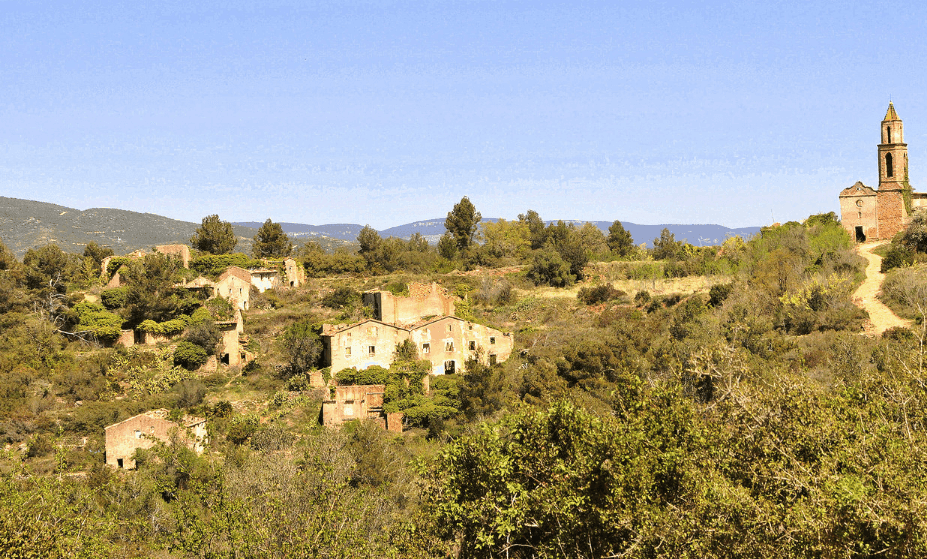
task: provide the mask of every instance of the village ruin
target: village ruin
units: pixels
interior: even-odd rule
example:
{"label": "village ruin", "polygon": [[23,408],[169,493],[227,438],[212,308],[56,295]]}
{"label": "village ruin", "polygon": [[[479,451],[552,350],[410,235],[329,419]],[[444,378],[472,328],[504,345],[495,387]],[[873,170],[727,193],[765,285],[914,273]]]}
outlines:
{"label": "village ruin", "polygon": [[192,416],[186,416],[176,422],[169,419],[169,412],[165,409],[158,409],[139,414],[117,423],[105,427],[105,464],[120,469],[135,469],[135,450],[151,448],[160,442],[168,443],[174,435],[189,448],[199,454],[202,453],[207,443],[206,419]]}
{"label": "village ruin", "polygon": [[903,124],[891,101],[880,128],[881,141],[878,145],[878,161],[879,181],[878,188],[874,189],[858,181],[853,185],[841,191],[839,195],[841,214],[841,224],[857,242],[890,239],[908,225],[916,210],[927,207],[927,193],[914,192],[909,182],[909,175],[907,145],[904,141]]}

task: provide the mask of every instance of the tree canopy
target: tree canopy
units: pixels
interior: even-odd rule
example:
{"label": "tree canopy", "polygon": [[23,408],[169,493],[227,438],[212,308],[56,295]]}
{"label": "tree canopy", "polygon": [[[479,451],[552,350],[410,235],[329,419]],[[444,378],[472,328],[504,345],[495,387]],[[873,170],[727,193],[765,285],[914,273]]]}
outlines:
{"label": "tree canopy", "polygon": [[260,228],[254,238],[252,249],[252,255],[256,258],[282,258],[290,255],[293,249],[293,244],[283,230],[281,224],[273,222],[269,217]]}
{"label": "tree canopy", "polygon": [[478,229],[478,225],[481,220],[481,214],[477,212],[474,205],[465,195],[459,203],[455,204],[453,210],[449,212],[445,221],[445,227],[448,232],[453,235],[458,249],[462,250],[466,250],[474,243],[474,239]]}
{"label": "tree canopy", "polygon": [[237,240],[233,230],[232,226],[229,222],[220,220],[218,215],[214,214],[203,218],[201,225],[190,240],[190,244],[197,250],[213,254],[226,254],[231,252],[237,244]]}

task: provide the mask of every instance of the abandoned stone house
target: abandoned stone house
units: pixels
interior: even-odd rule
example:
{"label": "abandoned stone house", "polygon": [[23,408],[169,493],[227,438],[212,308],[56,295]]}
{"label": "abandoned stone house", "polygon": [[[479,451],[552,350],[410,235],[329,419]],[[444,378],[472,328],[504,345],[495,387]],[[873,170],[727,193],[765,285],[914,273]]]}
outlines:
{"label": "abandoned stone house", "polygon": [[372,309],[373,318],[387,323],[399,325],[416,323],[423,317],[432,316],[453,316],[455,310],[454,297],[436,283],[427,284],[409,283],[409,296],[397,296],[388,291],[368,291],[363,294],[363,303]]}
{"label": "abandoned stone house", "polygon": [[230,301],[241,310],[248,310],[250,303],[251,273],[247,270],[236,266],[231,266],[222,273],[214,284],[215,295],[222,296]]}
{"label": "abandoned stone house", "polygon": [[858,181],[852,186],[841,191],[839,197],[841,212],[841,221],[845,229],[859,242],[881,239],[889,239],[906,227],[916,210],[927,207],[927,193],[915,193],[909,184],[909,177],[907,145],[904,141],[903,124],[891,102],[880,127],[881,142],[877,145],[879,181],[878,188],[874,189]]}
{"label": "abandoned stone house", "polygon": [[513,335],[452,316],[442,316],[408,327],[392,325],[375,319],[369,319],[350,325],[324,325],[322,333],[323,349],[323,362],[334,372],[353,367],[364,369],[374,365],[388,368],[393,361],[397,344],[409,339],[415,345],[419,358],[431,361],[433,375],[460,373],[465,362],[471,358],[480,358],[483,363],[492,364],[505,361],[510,355],[514,346]]}
{"label": "abandoned stone house", "polygon": [[329,427],[335,427],[352,420],[372,420],[378,423],[380,427],[393,432],[402,432],[403,413],[385,413],[383,410],[385,385],[345,385],[334,387],[334,393],[331,399],[323,402],[321,412],[323,425]]}
{"label": "abandoned stone house", "polygon": [[168,409],[159,409],[145,412],[104,428],[105,438],[105,463],[110,466],[122,469],[131,469],[135,467],[134,453],[138,449],[146,449],[155,446],[159,442],[169,442],[174,434],[191,449],[198,453],[202,453],[207,442],[206,419],[186,415],[179,423],[168,419]]}
{"label": "abandoned stone house", "polygon": [[294,288],[298,287],[305,281],[304,278],[305,270],[295,259],[291,258],[284,259],[284,268],[287,282],[289,287]]}
{"label": "abandoned stone house", "polygon": [[278,270],[271,268],[259,268],[249,270],[250,274],[250,282],[260,293],[264,293],[267,289],[274,289],[278,287],[280,282]]}
{"label": "abandoned stone house", "polygon": [[170,245],[159,245],[155,247],[155,251],[159,253],[178,258],[181,261],[184,268],[189,268],[189,264],[191,259],[190,254],[190,250],[188,246],[184,244],[172,244]]}

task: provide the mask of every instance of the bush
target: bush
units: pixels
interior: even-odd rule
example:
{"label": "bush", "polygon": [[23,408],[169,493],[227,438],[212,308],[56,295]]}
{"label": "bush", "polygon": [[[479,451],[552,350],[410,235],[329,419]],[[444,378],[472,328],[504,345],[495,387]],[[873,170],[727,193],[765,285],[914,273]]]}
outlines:
{"label": "bush", "polygon": [[626,292],[615,288],[610,284],[593,287],[585,287],[579,290],[577,297],[580,301],[587,305],[593,305],[606,302],[612,300],[625,296]]}
{"label": "bush", "polygon": [[107,343],[112,343],[120,337],[123,321],[121,317],[105,309],[102,305],[86,302],[82,302],[75,305],[74,310],[79,320],[75,329],[79,332],[89,332],[98,340]]}
{"label": "bush", "polygon": [[645,305],[651,301],[651,296],[648,290],[642,290],[637,292],[635,296],[634,300],[636,304],[641,306]]}
{"label": "bush", "polygon": [[314,324],[308,318],[287,327],[280,339],[283,351],[288,361],[288,376],[309,371],[315,368],[322,352],[322,345]]}
{"label": "bush", "polygon": [[914,262],[915,258],[914,252],[909,248],[901,244],[891,243],[885,257],[882,259],[881,268],[881,272],[885,273],[894,268],[907,266],[911,266]]}
{"label": "bush", "polygon": [[187,380],[177,384],[177,401],[176,403],[178,407],[188,409],[198,405],[203,401],[206,393],[206,387],[201,381],[195,380]]}
{"label": "bush", "polygon": [[178,343],[174,353],[174,364],[182,367],[188,370],[195,370],[207,362],[208,356],[205,350],[202,347],[185,340]]}
{"label": "bush", "polygon": [[357,305],[361,300],[361,294],[357,291],[347,286],[343,286],[336,289],[322,298],[321,305],[333,309],[340,309]]}
{"label": "bush", "polygon": [[712,286],[709,291],[709,298],[708,305],[711,307],[718,307],[727,299],[733,289],[733,285],[731,282],[727,284],[717,284]]}
{"label": "bush", "polygon": [[258,418],[251,416],[237,416],[231,421],[226,435],[228,439],[236,445],[240,445],[244,443],[257,431],[259,424]]}
{"label": "bush", "polygon": [[50,439],[45,434],[36,434],[30,438],[27,447],[26,456],[29,458],[43,457],[53,452],[54,447]]}
{"label": "bush", "polygon": [[569,264],[562,259],[559,253],[551,249],[547,249],[538,252],[535,256],[532,264],[527,273],[527,277],[537,285],[549,285],[553,287],[565,287],[573,285],[576,279],[571,272]]}
{"label": "bush", "polygon": [[214,355],[217,347],[220,341],[221,335],[214,322],[210,318],[208,320],[197,325],[189,327],[185,337],[186,340],[204,349],[208,355]]}
{"label": "bush", "polygon": [[124,307],[126,305],[129,286],[124,286],[102,291],[100,296],[102,304],[107,308],[111,310]]}

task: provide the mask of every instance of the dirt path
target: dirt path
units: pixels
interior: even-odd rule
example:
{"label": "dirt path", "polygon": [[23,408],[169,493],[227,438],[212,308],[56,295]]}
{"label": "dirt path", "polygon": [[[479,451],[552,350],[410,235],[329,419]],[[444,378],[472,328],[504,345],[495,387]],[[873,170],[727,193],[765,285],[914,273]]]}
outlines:
{"label": "dirt path", "polygon": [[880,291],[885,275],[880,271],[882,258],[871,251],[887,241],[859,244],[856,249],[859,254],[868,260],[868,264],[866,268],[866,278],[853,295],[852,300],[859,307],[868,312],[870,318],[865,324],[864,329],[866,334],[872,336],[878,336],[891,327],[898,326],[911,327],[911,321],[900,318],[889,308],[876,298]]}

